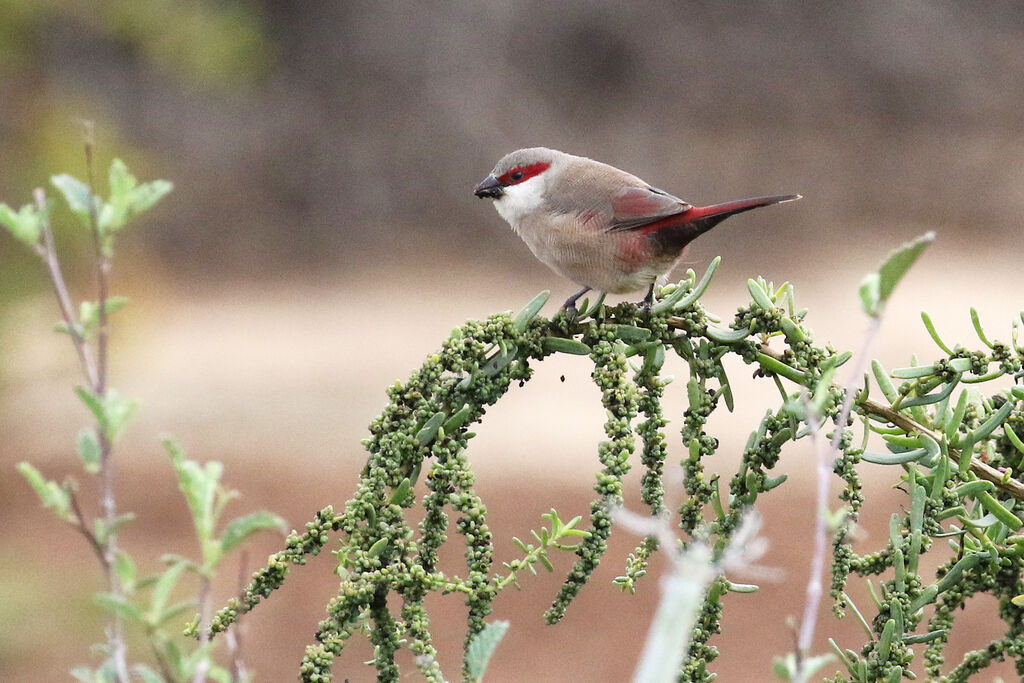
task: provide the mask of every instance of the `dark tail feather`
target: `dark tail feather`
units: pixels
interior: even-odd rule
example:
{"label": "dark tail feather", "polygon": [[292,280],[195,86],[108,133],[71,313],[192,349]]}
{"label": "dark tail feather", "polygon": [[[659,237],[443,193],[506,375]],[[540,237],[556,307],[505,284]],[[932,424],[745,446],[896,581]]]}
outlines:
{"label": "dark tail feather", "polygon": [[692,240],[711,229],[730,216],[757,208],[801,199],[801,195],[791,194],[744,199],[703,207],[693,207],[686,211],[671,218],[672,220],[664,219],[644,228],[650,238],[658,242],[661,249],[678,253]]}

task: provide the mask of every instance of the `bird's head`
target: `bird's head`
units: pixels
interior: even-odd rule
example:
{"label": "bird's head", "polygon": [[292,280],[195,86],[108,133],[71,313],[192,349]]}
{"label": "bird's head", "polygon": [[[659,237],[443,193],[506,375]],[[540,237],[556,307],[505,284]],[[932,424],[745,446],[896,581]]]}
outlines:
{"label": "bird's head", "polygon": [[519,149],[500,159],[489,175],[475,187],[474,194],[481,198],[490,198],[495,200],[498,212],[512,224],[516,219],[539,208],[544,200],[545,190],[551,177],[557,173],[563,157],[569,156],[560,152],[542,147]]}

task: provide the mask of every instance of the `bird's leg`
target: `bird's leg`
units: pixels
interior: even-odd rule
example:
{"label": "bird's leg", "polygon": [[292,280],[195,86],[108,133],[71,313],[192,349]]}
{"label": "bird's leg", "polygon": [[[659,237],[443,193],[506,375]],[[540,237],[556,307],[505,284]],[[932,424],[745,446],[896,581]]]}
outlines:
{"label": "bird's leg", "polygon": [[654,290],[655,284],[652,282],[645,297],[638,305],[643,308],[645,312],[650,313],[651,308],[654,302]]}
{"label": "bird's leg", "polygon": [[562,307],[563,310],[576,312],[576,308],[575,305],[578,299],[586,293],[591,290],[591,287],[584,287],[583,289],[566,299]]}

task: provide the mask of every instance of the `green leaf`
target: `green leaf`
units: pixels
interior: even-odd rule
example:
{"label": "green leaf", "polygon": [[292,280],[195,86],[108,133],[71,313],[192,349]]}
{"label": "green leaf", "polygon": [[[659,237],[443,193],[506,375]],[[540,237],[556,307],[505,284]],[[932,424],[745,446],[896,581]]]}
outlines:
{"label": "green leaf", "polygon": [[89,389],[82,387],[75,387],[76,394],[94,416],[102,433],[109,435],[109,431],[108,420],[104,404],[100,397],[95,394]]}
{"label": "green leaf", "polygon": [[939,336],[929,315],[923,310],[921,314],[922,319],[929,334],[935,343],[948,355],[952,356],[954,353],[943,341]]}
{"label": "green leaf", "polygon": [[977,496],[978,502],[991,514],[1013,531],[1019,531],[1023,525],[1019,518],[987,492],[980,492]]}
{"label": "green leaf", "polygon": [[109,389],[104,400],[105,410],[107,421],[107,437],[113,443],[123,431],[127,424],[138,408],[138,401],[120,396],[114,389]]}
{"label": "green leaf", "polygon": [[118,515],[108,521],[105,517],[97,517],[93,521],[94,534],[97,540],[103,545],[107,544],[111,536],[115,534],[119,528],[134,520],[134,513],[129,512]]}
{"label": "green leaf", "polygon": [[191,511],[195,528],[201,544],[204,544],[212,538],[215,522],[214,505],[220,479],[223,472],[223,465],[216,461],[211,461],[204,467],[197,462],[187,459],[184,452],[173,440],[165,438],[163,444],[172,461],[180,488],[184,495]]}
{"label": "green leaf", "polygon": [[53,481],[47,480],[34,466],[26,462],[21,462],[16,465],[18,471],[25,477],[36,492],[45,508],[53,509],[55,513],[59,518],[73,523],[77,521],[71,510],[71,504],[70,491],[67,485],[62,486]]}
{"label": "green leaf", "polygon": [[466,654],[466,665],[471,679],[475,681],[481,681],[490,659],[509,627],[509,621],[496,621],[488,624],[476,634],[470,642]]}
{"label": "green leaf", "polygon": [[736,343],[745,339],[749,336],[750,332],[749,328],[743,328],[735,330],[724,330],[708,326],[706,330],[707,337],[713,341],[728,344]]}
{"label": "green leaf", "polygon": [[431,416],[417,433],[415,438],[419,444],[425,446],[431,443],[434,439],[445,420],[446,416],[444,412],[438,411]]}
{"label": "green leaf", "polygon": [[881,310],[879,288],[880,279],[878,273],[870,273],[864,277],[859,287],[858,292],[864,312],[871,316],[877,316]]}
{"label": "green leaf", "polygon": [[517,332],[521,332],[525,330],[529,324],[536,316],[544,305],[548,300],[551,294],[550,290],[544,290],[535,296],[520,312],[516,317],[512,328]]}
{"label": "green leaf", "polygon": [[283,518],[268,511],[260,510],[232,520],[225,527],[221,538],[222,550],[226,553],[241,543],[253,534],[265,530],[277,530],[283,533],[287,531],[286,524]]}
{"label": "green leaf", "polygon": [[141,683],[165,683],[163,677],[148,665],[142,664],[137,664],[132,667],[132,674],[143,682]]}
{"label": "green leaf", "polygon": [[74,667],[70,672],[73,678],[81,683],[96,683],[98,679],[92,669],[86,666]]}
{"label": "green leaf", "polygon": [[51,182],[62,194],[72,212],[79,217],[85,226],[91,227],[90,200],[99,203],[99,198],[94,196],[87,184],[67,174],[60,174],[51,177]]}
{"label": "green leaf", "polygon": [[165,180],[155,180],[148,183],[145,183],[137,187],[131,194],[130,217],[136,216],[148,210],[167,194],[173,190],[173,184]]}
{"label": "green leaf", "polygon": [[114,568],[117,575],[122,586],[126,591],[130,593],[134,591],[137,575],[137,570],[133,558],[124,549],[119,549],[115,557]]}
{"label": "green leaf", "polygon": [[463,426],[472,413],[472,407],[469,405],[465,405],[449,417],[447,421],[445,421],[442,427],[446,433],[453,433],[458,429]]}
{"label": "green leaf", "polygon": [[121,159],[115,158],[111,163],[108,175],[111,203],[127,203],[128,195],[137,185],[137,180],[128,170],[126,165]]}
{"label": "green leaf", "polygon": [[863,461],[881,465],[890,465],[903,464],[916,461],[928,455],[928,451],[924,447],[900,453],[890,453],[884,454],[869,452],[864,452],[861,457]]}
{"label": "green leaf", "polygon": [[880,298],[883,303],[889,299],[894,288],[921,254],[931,243],[935,237],[935,233],[930,231],[892,251],[879,271],[880,281],[879,292]]}
{"label": "green leaf", "polygon": [[990,348],[993,348],[993,344],[989,341],[982,328],[977,311],[974,307],[970,307],[970,312],[971,320],[977,335],[984,345]]}
{"label": "green leaf", "polygon": [[758,282],[752,279],[748,279],[748,290],[754,302],[759,307],[765,310],[771,310],[775,307],[773,302],[767,293]]}
{"label": "green leaf", "polygon": [[128,621],[135,624],[140,624],[144,622],[143,613],[142,609],[137,605],[130,601],[127,597],[104,592],[95,593],[95,599],[98,604],[111,612],[119,615]]}
{"label": "green leaf", "polygon": [[615,326],[615,335],[624,342],[629,344],[647,341],[651,336],[651,330],[634,326],[632,325],[620,324]]}
{"label": "green leaf", "polygon": [[580,341],[573,339],[568,339],[557,337],[545,337],[540,340],[545,351],[564,353],[574,355],[588,355],[591,351],[590,347]]}
{"label": "green leaf", "polygon": [[[861,297],[865,312],[872,316],[877,317],[881,312],[896,286],[921,254],[931,244],[935,236],[935,232],[928,232],[902,245],[890,253],[878,272],[876,281],[869,275],[861,285]],[[869,290],[865,293],[865,287]]]}
{"label": "green leaf", "polygon": [[160,574],[154,586],[150,601],[149,609],[146,616],[147,622],[154,625],[159,623],[163,620],[164,612],[168,598],[186,567],[186,563],[179,561]]}
{"label": "green leaf", "polygon": [[[79,321],[83,328],[90,329],[95,328],[99,323],[99,307],[96,302],[88,301],[82,301],[80,304]],[[113,296],[106,299],[105,309],[108,316],[122,309],[127,305],[129,301],[127,297],[119,296]]]}
{"label": "green leaf", "polygon": [[97,474],[100,470],[101,450],[94,428],[85,428],[79,432],[76,443],[79,454],[83,462],[85,470],[91,474]]}
{"label": "green leaf", "polygon": [[0,203],[0,224],[4,225],[15,238],[30,247],[36,247],[39,243],[42,231],[42,225],[45,217],[36,204],[27,204],[23,206],[16,212],[5,203]]}

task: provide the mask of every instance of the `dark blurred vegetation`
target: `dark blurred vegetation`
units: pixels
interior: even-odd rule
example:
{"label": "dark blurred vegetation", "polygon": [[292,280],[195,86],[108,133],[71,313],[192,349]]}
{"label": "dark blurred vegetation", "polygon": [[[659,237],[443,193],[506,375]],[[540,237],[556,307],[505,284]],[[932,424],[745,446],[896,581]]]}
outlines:
{"label": "dark blurred vegetation", "polygon": [[[146,259],[195,274],[228,275],[311,266],[333,267],[410,252],[429,241],[442,253],[456,249],[488,258],[529,256],[468,191],[501,154],[520,146],[544,144],[610,161],[689,199],[713,201],[754,193],[801,191],[807,198],[799,211],[765,216],[766,228],[786,226],[786,238],[729,245],[773,257],[830,240],[838,248],[854,246],[870,232],[890,233],[894,224],[929,224],[943,233],[997,239],[1016,234],[1024,200],[1021,182],[1024,45],[1024,13],[1017,2],[974,4],[950,2],[772,3],[589,2],[447,3],[415,4],[100,0],[88,3],[0,0],[0,199],[18,205],[54,171],[84,175],[77,120],[95,120],[102,169],[117,154],[141,176],[171,178],[178,190],[144,233]],[[0,264],[8,273],[28,255],[2,237]]]}

